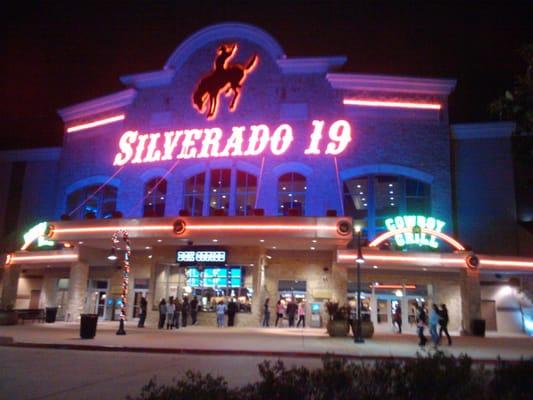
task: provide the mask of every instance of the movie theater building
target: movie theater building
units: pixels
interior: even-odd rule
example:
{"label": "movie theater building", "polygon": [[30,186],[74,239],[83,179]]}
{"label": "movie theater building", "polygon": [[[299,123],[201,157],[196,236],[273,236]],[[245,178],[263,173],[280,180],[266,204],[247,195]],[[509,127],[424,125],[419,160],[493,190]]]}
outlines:
{"label": "movie theater building", "polygon": [[[359,74],[343,71],[345,56],[288,57],[273,36],[251,25],[233,23],[210,26],[192,35],[177,47],[161,70],[121,76],[124,90],[58,110],[65,127],[63,147],[0,152],[0,220],[6,253],[1,275],[1,306],[28,309],[58,306],[60,319],[77,322],[81,313],[97,313],[102,320],[117,319],[124,303],[128,322],[138,317],[141,295],[149,301],[148,323],[155,324],[159,299],[197,295],[201,303],[200,324],[214,324],[214,302],[234,298],[239,304],[237,326],[259,326],[264,300],[270,297],[272,316],[278,298],[294,296],[307,302],[308,321],[318,324],[317,314],[324,318],[327,299],[345,303],[354,300],[356,289],[357,226],[361,226],[363,313],[374,322],[376,332],[391,332],[393,310],[401,304],[405,330],[414,332],[414,302],[448,304],[451,331],[470,332],[472,319],[485,319],[488,332],[519,333],[533,330],[531,307],[533,260],[533,236],[517,224],[510,139],[514,127],[512,123],[448,124],[448,99],[457,84],[455,80]],[[129,263],[129,276],[124,276],[124,260]]]}

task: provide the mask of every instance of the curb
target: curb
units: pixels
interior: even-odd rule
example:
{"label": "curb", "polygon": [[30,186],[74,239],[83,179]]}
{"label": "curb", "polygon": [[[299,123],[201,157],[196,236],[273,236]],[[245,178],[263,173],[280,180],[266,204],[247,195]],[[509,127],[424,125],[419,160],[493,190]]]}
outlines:
{"label": "curb", "polygon": [[[223,356],[253,356],[287,358],[321,358],[328,356],[350,360],[369,361],[388,361],[392,360],[401,361],[415,360],[418,356],[399,356],[367,355],[361,355],[330,353],[304,352],[272,351],[238,350],[200,349],[168,348],[133,347],[119,346],[86,345],[64,344],[55,344],[12,342],[7,341],[5,342],[0,342],[0,347],[40,349],[70,350],[85,351],[118,352],[161,354],[200,355]],[[509,363],[517,363],[521,360],[487,359],[471,359],[474,364],[494,365],[501,361]],[[423,352],[420,356],[426,356]]]}

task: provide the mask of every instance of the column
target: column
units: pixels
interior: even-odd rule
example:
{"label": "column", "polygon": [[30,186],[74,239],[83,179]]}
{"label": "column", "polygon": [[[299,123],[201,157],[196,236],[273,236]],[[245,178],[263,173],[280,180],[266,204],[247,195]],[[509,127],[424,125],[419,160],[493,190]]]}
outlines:
{"label": "column", "polygon": [[371,314],[371,320],[376,328],[378,323],[377,318],[378,309],[377,304],[377,299],[374,286],[372,284],[372,293],[370,302]]}
{"label": "column", "polygon": [[89,264],[77,261],[79,262],[72,263],[70,268],[69,287],[69,296],[67,308],[66,319],[67,322],[76,322],[79,320],[80,314],[84,312],[84,307],[86,303],[87,293],[87,285],[89,273]]}
{"label": "column", "polygon": [[[252,300],[252,315],[256,316],[258,323],[261,323],[263,315],[263,311],[262,307],[266,299],[269,295],[266,286],[266,264],[267,258],[264,253],[264,249],[261,249],[258,257],[257,262],[254,267],[253,274],[253,288],[254,292]],[[269,300],[272,304],[273,299]]]}
{"label": "column", "polygon": [[401,299],[401,307],[402,311],[401,315],[402,321],[402,332],[404,332],[406,328],[410,327],[408,319],[409,313],[409,309],[407,295],[407,291],[405,288],[405,283],[403,283],[402,286],[402,291],[403,295]]}
{"label": "column", "polygon": [[44,275],[40,300],[40,305],[42,308],[49,307],[56,307],[57,295],[57,288],[58,278]]}
{"label": "column", "polygon": [[4,268],[2,283],[2,291],[0,308],[5,309],[14,308],[15,306],[17,294],[18,282],[21,268],[17,265],[12,265],[6,264]]}
{"label": "column", "polygon": [[461,334],[471,334],[471,320],[481,318],[481,294],[480,287],[479,270],[475,269],[465,268],[460,272],[460,288],[461,302],[462,324]]}
{"label": "column", "polygon": [[331,287],[332,298],[337,300],[340,306],[347,304],[347,284],[348,278],[347,267],[344,265],[338,265],[332,262]]}

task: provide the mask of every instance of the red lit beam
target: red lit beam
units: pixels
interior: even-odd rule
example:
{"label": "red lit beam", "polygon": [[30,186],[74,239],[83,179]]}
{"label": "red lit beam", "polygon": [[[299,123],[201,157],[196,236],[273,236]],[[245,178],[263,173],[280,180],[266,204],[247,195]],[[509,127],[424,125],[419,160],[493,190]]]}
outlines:
{"label": "red lit beam", "polygon": [[370,107],[400,108],[415,109],[435,110],[439,110],[442,108],[441,104],[435,103],[428,103],[406,102],[384,101],[365,99],[352,99],[347,98],[343,99],[343,105],[350,105]]}
{"label": "red lit beam", "polygon": [[120,114],[112,117],[106,118],[83,124],[72,126],[68,128],[67,129],[68,134],[69,133],[83,130],[105,125],[126,119],[124,114]]}

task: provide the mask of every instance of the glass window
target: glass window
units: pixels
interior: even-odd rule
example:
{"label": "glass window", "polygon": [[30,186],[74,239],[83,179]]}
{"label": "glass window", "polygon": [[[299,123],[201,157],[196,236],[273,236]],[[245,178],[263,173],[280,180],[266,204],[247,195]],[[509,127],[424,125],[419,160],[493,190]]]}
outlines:
{"label": "glass window", "polygon": [[255,206],[257,186],[257,176],[241,171],[237,171],[236,215],[242,216],[245,215],[252,215],[253,210]]}
{"label": "glass window", "polygon": [[113,186],[105,186],[98,191],[101,185],[90,185],[77,190],[69,194],[67,198],[67,214],[71,216],[74,219],[81,219],[85,217],[85,215],[90,214],[97,218],[110,218],[116,209],[117,188]]}
{"label": "glass window", "polygon": [[402,176],[386,175],[371,175],[343,181],[343,199],[345,215],[351,216],[355,219],[364,227],[363,236],[372,239],[385,230],[384,222],[386,218],[402,214],[430,214],[431,210],[430,193],[430,185],[420,181]]}
{"label": "glass window", "polygon": [[144,217],[159,217],[164,216],[167,188],[167,183],[165,179],[159,178],[154,178],[145,184],[144,191]]}
{"label": "glass window", "polygon": [[184,200],[184,209],[188,211],[191,216],[201,216],[203,208],[204,200],[203,202],[204,195],[205,173],[200,173],[189,178],[185,181]]}
{"label": "glass window", "polygon": [[220,209],[225,210],[226,214],[229,210],[230,192],[231,169],[216,169],[211,171],[211,175],[209,195],[209,203],[210,215],[215,215],[215,210]]}
{"label": "glass window", "polygon": [[278,184],[278,211],[279,215],[289,215],[291,209],[296,211],[297,214],[301,215],[305,215],[305,197],[307,189],[306,177],[297,173],[287,173],[279,177]]}

